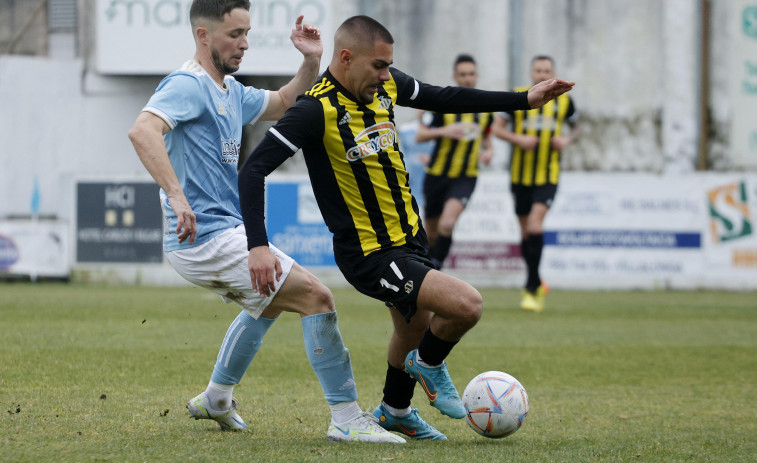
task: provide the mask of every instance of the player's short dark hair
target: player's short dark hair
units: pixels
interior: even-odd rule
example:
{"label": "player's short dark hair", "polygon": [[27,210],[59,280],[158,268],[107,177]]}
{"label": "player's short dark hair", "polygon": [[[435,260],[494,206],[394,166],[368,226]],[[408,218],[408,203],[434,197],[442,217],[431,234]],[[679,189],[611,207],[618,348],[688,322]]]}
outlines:
{"label": "player's short dark hair", "polygon": [[453,70],[457,71],[457,66],[462,63],[471,63],[476,66],[476,62],[472,55],[463,53],[464,54],[459,54],[456,58],[453,65]]}
{"label": "player's short dark hair", "polygon": [[550,61],[553,67],[555,66],[555,62],[553,58],[551,56],[545,55],[537,55],[533,57],[531,61],[531,65],[532,65],[537,61],[546,60]]}
{"label": "player's short dark hair", "polygon": [[346,32],[355,37],[362,43],[368,43],[372,44],[379,40],[390,45],[394,44],[394,40],[390,32],[380,23],[371,17],[363,15],[358,15],[349,18],[342,23],[336,32]]}
{"label": "player's short dark hair", "polygon": [[239,8],[243,8],[249,12],[251,5],[249,0],[194,0],[190,8],[190,21],[193,27],[196,27],[195,21],[200,18],[205,18],[217,21],[222,21],[224,16],[234,9]]}

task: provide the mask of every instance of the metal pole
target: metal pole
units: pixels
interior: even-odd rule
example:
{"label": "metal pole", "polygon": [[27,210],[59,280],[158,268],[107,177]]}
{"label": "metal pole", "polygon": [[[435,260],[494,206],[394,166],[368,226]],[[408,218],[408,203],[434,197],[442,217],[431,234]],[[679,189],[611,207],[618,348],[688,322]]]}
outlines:
{"label": "metal pole", "polygon": [[700,0],[700,61],[699,116],[698,162],[697,169],[703,171],[708,169],[709,114],[710,80],[710,72],[709,68],[710,62],[710,27],[711,7],[710,0]]}

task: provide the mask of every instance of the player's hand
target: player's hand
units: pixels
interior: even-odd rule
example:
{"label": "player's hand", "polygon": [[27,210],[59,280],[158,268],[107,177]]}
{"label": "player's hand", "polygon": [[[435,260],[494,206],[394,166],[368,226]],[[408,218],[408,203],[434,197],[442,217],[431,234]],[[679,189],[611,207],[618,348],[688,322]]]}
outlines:
{"label": "player's hand", "polygon": [[540,107],[555,98],[572,89],[576,82],[570,82],[560,79],[551,79],[539,83],[530,88],[527,95],[529,106],[533,109]]}
{"label": "player's hand", "polygon": [[169,196],[169,203],[177,218],[177,226],[175,231],[178,235],[178,239],[179,243],[182,243],[189,238],[189,245],[194,244],[197,233],[197,228],[196,217],[189,204],[185,196],[181,195],[182,196]]}
{"label": "player's hand", "polygon": [[278,282],[283,272],[280,261],[271,251],[268,246],[257,246],[250,250],[248,258],[248,266],[251,278],[253,292],[254,291],[263,296],[269,296],[272,292],[276,290],[276,282]]}
{"label": "player's hand", "polygon": [[572,141],[571,137],[563,136],[556,136],[551,139],[551,146],[556,150],[561,151],[569,145]]}
{"label": "player's hand", "polygon": [[305,57],[312,56],[316,57],[320,59],[323,51],[323,46],[320,35],[320,31],[315,25],[307,24],[303,24],[304,15],[299,15],[296,21],[295,27],[292,31],[290,38],[296,49],[300,51]]}
{"label": "player's hand", "polygon": [[537,145],[539,140],[536,136],[524,134],[518,136],[516,140],[516,144],[525,150],[530,150],[534,149]]}
{"label": "player's hand", "polygon": [[448,124],[440,128],[440,133],[441,131],[443,137],[458,140],[462,139],[466,134],[466,130],[462,123],[458,122],[454,122],[456,123]]}

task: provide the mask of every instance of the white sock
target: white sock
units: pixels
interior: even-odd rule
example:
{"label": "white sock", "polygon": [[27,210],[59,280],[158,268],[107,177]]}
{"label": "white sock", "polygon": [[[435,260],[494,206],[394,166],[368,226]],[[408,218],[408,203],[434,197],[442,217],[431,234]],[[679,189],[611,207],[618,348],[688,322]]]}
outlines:
{"label": "white sock", "polygon": [[208,386],[205,392],[209,399],[211,408],[218,410],[227,410],[231,408],[232,404],[232,397],[234,385],[226,385],[215,383],[211,381]]}
{"label": "white sock", "polygon": [[332,424],[340,425],[359,417],[363,412],[355,400],[351,402],[342,402],[334,405],[330,405],[332,416]]}
{"label": "white sock", "polygon": [[441,366],[441,364],[437,365],[430,365],[423,361],[418,352],[416,360],[421,366],[428,368],[436,368],[440,366]]}
{"label": "white sock", "polygon": [[398,409],[390,406],[383,402],[382,403],[383,408],[387,411],[393,416],[397,418],[401,418],[406,416],[410,414],[412,410],[410,406],[406,408],[402,409]]}

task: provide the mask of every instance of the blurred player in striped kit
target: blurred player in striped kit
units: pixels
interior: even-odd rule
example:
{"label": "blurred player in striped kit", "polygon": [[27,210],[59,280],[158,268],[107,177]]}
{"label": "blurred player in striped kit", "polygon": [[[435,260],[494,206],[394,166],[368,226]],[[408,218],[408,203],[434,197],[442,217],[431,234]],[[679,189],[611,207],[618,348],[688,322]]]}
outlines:
{"label": "blurred player in striped kit", "polygon": [[[488,166],[493,154],[489,136],[489,131],[493,118],[493,113],[446,114],[431,112],[423,112],[416,136],[417,142],[436,141],[425,173],[423,191],[425,200],[424,223],[430,246],[430,260],[440,270],[451,248],[453,229],[475,188],[479,161]],[[475,89],[478,75],[474,57],[462,53],[455,59],[453,78],[460,87]]]}
{"label": "blurred player in striped kit", "polygon": [[[537,312],[544,310],[545,296],[549,288],[540,280],[539,269],[543,246],[543,222],[556,194],[559,176],[561,151],[573,142],[579,134],[577,122],[578,114],[569,94],[563,94],[539,108],[498,113],[492,128],[493,134],[513,144],[510,164],[511,186],[522,237],[521,249],[528,273],[521,303],[522,310]],[[530,75],[534,85],[555,78],[554,60],[548,56],[541,55],[532,58]],[[530,86],[515,89],[515,91],[527,91]],[[567,135],[564,130],[566,123],[571,128]]]}

